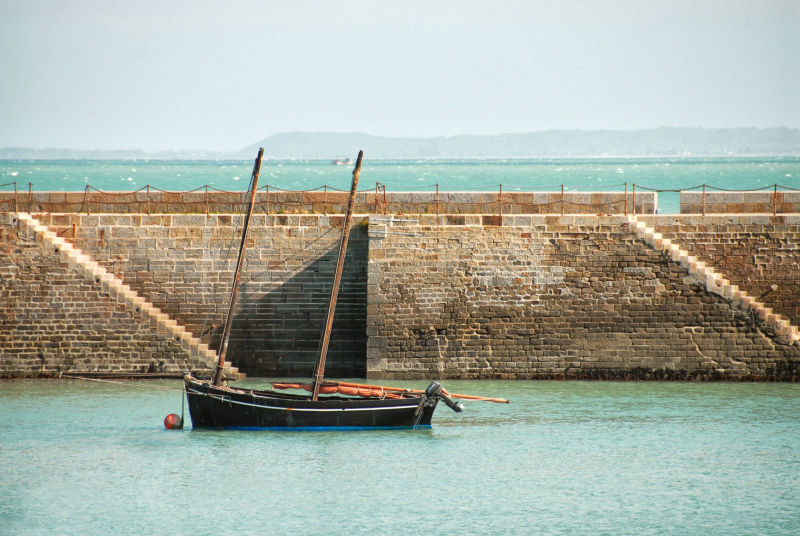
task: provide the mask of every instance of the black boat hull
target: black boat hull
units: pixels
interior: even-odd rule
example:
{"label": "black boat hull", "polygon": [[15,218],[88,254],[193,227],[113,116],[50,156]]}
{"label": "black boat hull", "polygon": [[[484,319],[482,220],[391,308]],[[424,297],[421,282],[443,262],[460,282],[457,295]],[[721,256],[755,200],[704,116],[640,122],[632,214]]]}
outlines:
{"label": "black boat hull", "polygon": [[402,398],[350,398],[338,396],[320,396],[318,401],[313,401],[310,396],[293,395],[269,391],[247,390],[213,386],[208,382],[185,377],[185,386],[193,428],[213,428],[255,430],[336,430],[429,428],[438,400],[437,396],[413,395]]}

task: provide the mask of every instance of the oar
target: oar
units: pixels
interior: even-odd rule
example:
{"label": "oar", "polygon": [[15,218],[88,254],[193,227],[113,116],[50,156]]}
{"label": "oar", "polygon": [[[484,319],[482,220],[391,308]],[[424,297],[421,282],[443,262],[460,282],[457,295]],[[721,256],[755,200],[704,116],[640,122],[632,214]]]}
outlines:
{"label": "oar", "polygon": [[470,395],[451,393],[443,389],[444,394],[451,397],[479,401],[483,401],[499,403],[505,403],[507,404],[511,402],[506,399],[499,398],[485,397]]}
{"label": "oar", "polygon": [[[370,385],[354,383],[334,381],[327,380],[323,384],[330,385],[337,385],[345,387],[351,387],[365,389],[371,389],[382,390],[392,392],[396,392],[416,394],[425,394],[424,390],[411,389],[395,387],[391,387],[378,385]],[[451,397],[479,401],[484,401],[498,403],[511,403],[507,399],[477,396],[452,393],[443,390],[444,394]]]}

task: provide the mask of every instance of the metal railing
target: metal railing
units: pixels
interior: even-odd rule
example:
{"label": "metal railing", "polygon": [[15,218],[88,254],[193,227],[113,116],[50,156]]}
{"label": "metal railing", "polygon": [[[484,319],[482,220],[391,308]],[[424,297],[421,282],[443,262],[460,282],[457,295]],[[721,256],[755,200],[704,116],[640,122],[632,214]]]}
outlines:
{"label": "metal railing", "polygon": [[[504,192],[502,184],[476,188],[467,188],[457,191],[491,195],[491,200],[482,201],[475,199],[460,201],[450,198],[442,201],[442,194],[455,193],[441,191],[438,184],[413,191],[396,191],[410,196],[408,202],[393,201],[386,185],[376,182],[375,187],[358,191],[359,195],[370,194],[372,199],[358,201],[360,213],[387,214],[392,205],[425,207],[427,213],[440,214],[443,206],[471,205],[475,209],[461,213],[506,214],[511,207],[515,214],[637,214],[642,203],[636,192],[665,193],[679,193],[701,190],[701,213],[707,215],[706,192],[749,192],[772,191],[772,214],[779,214],[779,193],[800,191],[799,189],[777,184],[751,189],[729,189],[704,184],[687,188],[675,189],[653,188],[632,183],[629,191],[627,182],[608,186],[602,191],[578,191],[578,187],[561,184],[524,191]],[[239,212],[247,202],[247,192],[223,190],[209,185],[186,191],[168,191],[149,185],[130,192],[109,192],[86,185],[79,201],[56,201],[34,200],[33,184],[28,182],[28,191],[21,194],[16,181],[0,185],[0,212],[34,211],[72,213],[109,212],[108,207],[137,205],[135,210],[110,210],[110,212],[140,212],[150,214],[154,205],[184,207],[183,213],[220,213],[223,207],[225,212]],[[311,189],[292,190],[266,185],[258,190],[259,212],[269,215],[309,213],[309,206],[315,207],[311,213],[340,214],[344,212],[347,191],[326,185]],[[620,199],[603,202],[580,202],[570,198],[570,194],[622,194]],[[433,201],[413,201],[413,194],[433,193]],[[537,202],[532,199],[537,194],[550,194],[550,200]],[[300,199],[303,194],[321,194],[321,200]],[[531,194],[531,201],[524,201],[521,196]],[[57,192],[65,196],[78,193]],[[8,192],[2,192],[4,187],[10,188]],[[196,194],[198,199],[191,199],[192,194]],[[617,188],[622,191],[614,191],[609,188]],[[576,212],[569,209],[579,207]]]}

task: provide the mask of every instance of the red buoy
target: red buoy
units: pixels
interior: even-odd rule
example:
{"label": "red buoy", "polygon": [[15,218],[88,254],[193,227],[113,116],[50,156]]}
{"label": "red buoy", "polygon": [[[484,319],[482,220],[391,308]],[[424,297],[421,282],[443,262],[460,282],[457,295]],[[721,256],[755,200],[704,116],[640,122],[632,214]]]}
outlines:
{"label": "red buoy", "polygon": [[165,417],[164,421],[164,425],[166,429],[183,429],[183,422],[180,416],[176,414],[172,413]]}

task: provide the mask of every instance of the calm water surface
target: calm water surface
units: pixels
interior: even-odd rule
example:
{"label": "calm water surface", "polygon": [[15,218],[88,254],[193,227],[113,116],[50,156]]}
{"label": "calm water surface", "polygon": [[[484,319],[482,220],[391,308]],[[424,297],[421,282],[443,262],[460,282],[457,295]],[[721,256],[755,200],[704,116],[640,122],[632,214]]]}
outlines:
{"label": "calm water surface", "polygon": [[[364,432],[265,432],[165,431],[161,423],[165,414],[181,411],[180,381],[120,385],[75,381],[0,382],[0,534],[381,534],[400,529],[409,534],[668,534],[739,535],[800,533],[800,385],[576,382],[443,382],[451,391],[511,398],[511,406],[467,402],[465,412],[457,415],[444,406],[437,409],[432,430]],[[395,383],[424,388],[419,382]],[[241,385],[264,384],[255,379]]]}

